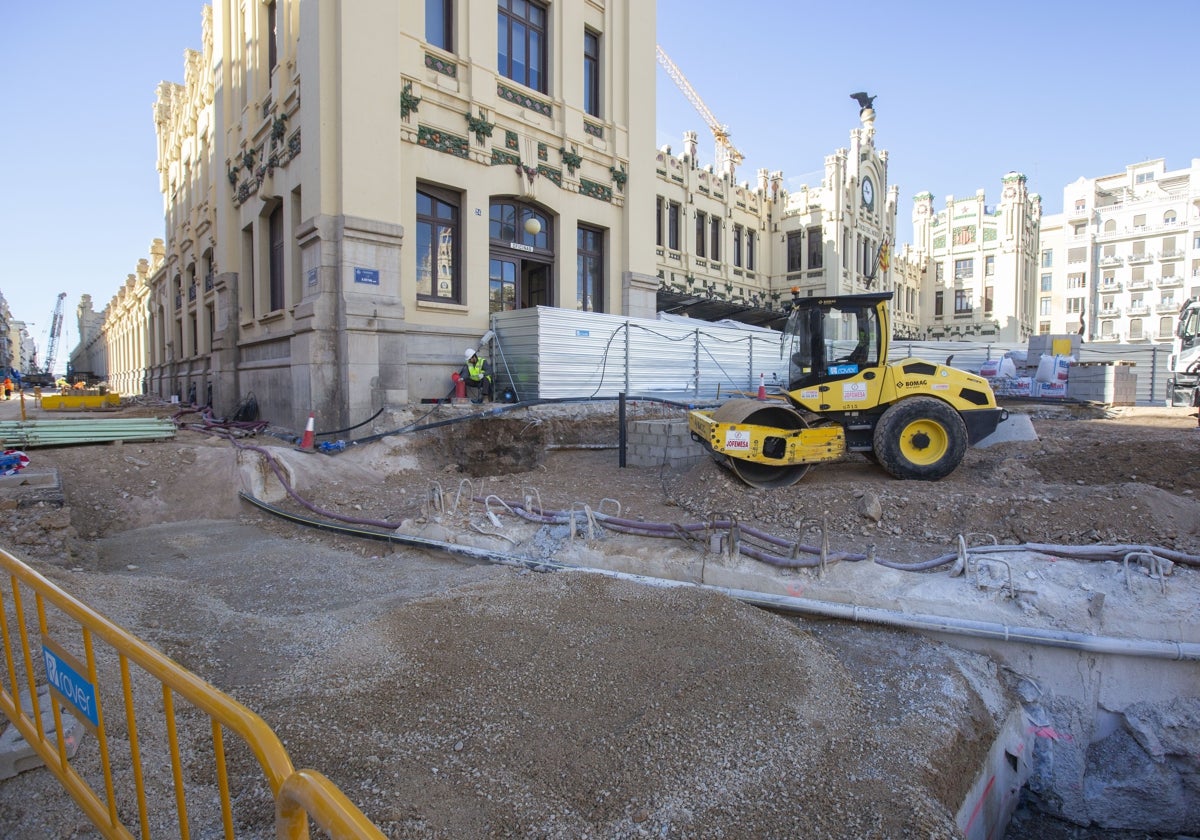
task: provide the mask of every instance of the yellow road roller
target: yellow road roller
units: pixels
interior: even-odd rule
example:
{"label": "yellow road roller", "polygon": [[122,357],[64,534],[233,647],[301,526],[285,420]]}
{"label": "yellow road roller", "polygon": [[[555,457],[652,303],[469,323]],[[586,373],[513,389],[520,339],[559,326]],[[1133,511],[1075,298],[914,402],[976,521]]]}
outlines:
{"label": "yellow road roller", "polygon": [[813,464],[841,459],[849,452],[859,452],[881,465],[890,474],[901,479],[938,480],[953,472],[964,458],[967,447],[992,433],[1007,413],[1000,409],[986,379],[946,365],[910,358],[887,364],[891,292],[795,299],[782,336],[782,350],[788,360],[788,389],[767,399],[732,399],[715,410],[695,410],[689,413],[690,434],[746,484],[759,488],[785,487],[798,482]]}

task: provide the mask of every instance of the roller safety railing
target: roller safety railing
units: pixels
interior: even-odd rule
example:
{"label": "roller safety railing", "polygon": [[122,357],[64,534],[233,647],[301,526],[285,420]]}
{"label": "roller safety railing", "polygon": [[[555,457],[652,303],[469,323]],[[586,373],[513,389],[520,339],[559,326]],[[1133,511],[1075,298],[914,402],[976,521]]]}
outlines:
{"label": "roller safety railing", "polygon": [[[276,840],[304,840],[312,824],[335,840],[383,840],[384,836],[334,784],[315,770],[295,770],[278,737],[258,715],[79,601],[2,548],[0,562],[6,579],[0,587],[0,623],[5,659],[0,681],[0,708],[105,838],[180,836],[260,836],[273,825]],[[227,732],[237,736],[226,745]],[[38,687],[49,683],[49,695]]]}

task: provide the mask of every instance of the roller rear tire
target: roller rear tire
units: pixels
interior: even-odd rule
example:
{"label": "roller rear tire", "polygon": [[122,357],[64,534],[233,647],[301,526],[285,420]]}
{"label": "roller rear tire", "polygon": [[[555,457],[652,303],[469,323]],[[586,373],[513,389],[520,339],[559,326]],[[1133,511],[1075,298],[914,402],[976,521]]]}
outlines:
{"label": "roller rear tire", "polygon": [[913,396],[894,404],[881,417],[874,431],[874,454],[886,471],[897,478],[909,480],[938,480],[952,473],[965,457],[968,444],[968,436],[965,424],[960,416],[952,407],[935,398]]}

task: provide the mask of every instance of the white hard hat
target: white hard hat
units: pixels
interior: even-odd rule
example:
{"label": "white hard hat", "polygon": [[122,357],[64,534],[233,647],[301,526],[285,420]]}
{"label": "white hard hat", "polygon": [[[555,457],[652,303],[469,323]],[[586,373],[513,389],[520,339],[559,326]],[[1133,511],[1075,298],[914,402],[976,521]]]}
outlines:
{"label": "white hard hat", "polygon": [[470,360],[470,358],[476,355],[476,350],[472,348],[469,348],[464,351],[465,360]]}

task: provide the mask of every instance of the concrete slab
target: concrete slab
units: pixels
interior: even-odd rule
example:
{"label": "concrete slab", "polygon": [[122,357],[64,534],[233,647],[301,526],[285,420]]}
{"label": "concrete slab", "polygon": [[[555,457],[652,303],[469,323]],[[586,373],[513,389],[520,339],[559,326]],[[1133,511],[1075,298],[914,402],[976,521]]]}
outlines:
{"label": "concrete slab", "polygon": [[1013,413],[1005,420],[1000,423],[994,432],[974,445],[979,448],[985,448],[1001,443],[1039,440],[1030,418],[1028,414]]}
{"label": "concrete slab", "polygon": [[7,506],[25,507],[43,503],[58,507],[62,506],[65,499],[61,479],[56,469],[44,467],[27,467],[18,473],[8,476],[0,476],[0,502],[7,502]]}
{"label": "concrete slab", "polygon": [[[34,750],[11,722],[0,736],[0,782],[24,772],[45,765],[41,755]],[[84,729],[83,725],[77,720],[60,704],[60,716],[64,729],[64,741],[68,759],[73,758],[78,748]],[[49,743],[57,744],[52,704],[48,686],[43,685],[38,688],[39,705],[43,730]],[[33,714],[33,707],[27,690],[21,690],[21,704],[27,716]]]}

